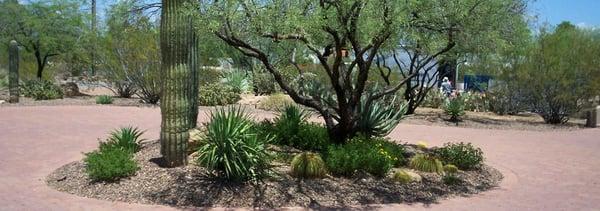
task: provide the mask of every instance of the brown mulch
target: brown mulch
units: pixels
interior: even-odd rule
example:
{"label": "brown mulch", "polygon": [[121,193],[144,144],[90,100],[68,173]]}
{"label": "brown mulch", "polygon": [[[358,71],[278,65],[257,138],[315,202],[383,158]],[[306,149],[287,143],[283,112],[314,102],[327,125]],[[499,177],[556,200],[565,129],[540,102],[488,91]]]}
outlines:
{"label": "brown mulch", "polygon": [[422,182],[415,182],[403,185],[384,178],[377,178],[363,173],[351,178],[328,176],[322,179],[302,180],[291,177],[288,173],[290,168],[286,164],[278,163],[271,176],[256,184],[250,182],[244,183],[233,183],[218,179],[210,175],[206,169],[193,165],[176,168],[160,168],[159,144],[155,141],[147,144],[134,156],[141,168],[134,176],[113,183],[97,182],[92,181],[86,176],[84,163],[80,161],[70,163],[56,170],[45,179],[48,185],[58,190],[81,196],[106,200],[152,204],[160,204],[181,207],[252,207],[269,208],[284,207],[339,208],[345,208],[373,204],[422,202],[427,203],[434,203],[440,199],[452,196],[466,196],[490,189],[497,186],[502,176],[497,170],[485,165],[478,170],[462,171],[456,175],[463,181],[456,185],[446,186],[441,180],[441,176],[429,173],[420,173],[423,178]]}

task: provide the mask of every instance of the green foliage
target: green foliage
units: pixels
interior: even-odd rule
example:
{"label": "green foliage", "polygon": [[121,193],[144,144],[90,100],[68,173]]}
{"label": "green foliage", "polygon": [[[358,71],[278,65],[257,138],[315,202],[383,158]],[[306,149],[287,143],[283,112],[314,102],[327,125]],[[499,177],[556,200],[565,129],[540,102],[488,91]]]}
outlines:
{"label": "green foliage", "polygon": [[403,149],[399,146],[382,139],[368,139],[364,137],[356,137],[346,144],[337,146],[330,146],[327,152],[326,163],[331,173],[338,175],[351,176],[357,171],[364,171],[376,176],[384,176],[395,164],[396,166],[404,160],[402,153]]}
{"label": "green foliage", "polygon": [[287,105],[274,120],[274,128],[277,142],[281,144],[288,145],[290,144],[292,140],[296,137],[300,130],[302,124],[306,123],[309,116],[309,113],[297,106],[291,105]]}
{"label": "green foliage", "polygon": [[58,99],[63,97],[62,89],[58,86],[47,80],[34,79],[32,80],[25,80],[21,86],[21,93],[26,97],[30,97],[36,100],[45,100]]}
{"label": "green foliage", "polygon": [[329,145],[331,144],[327,130],[327,129],[320,124],[314,123],[302,123],[299,128],[298,133],[289,140],[289,145],[302,150],[321,151],[326,150]]}
{"label": "green foliage", "polygon": [[259,66],[253,66],[253,74],[252,76],[255,94],[260,95],[269,95],[273,94],[278,91],[278,87],[272,75]]}
{"label": "green foliage", "polygon": [[395,96],[391,100],[381,99],[367,104],[368,100],[364,99],[361,101],[361,105],[358,110],[359,114],[359,119],[357,122],[357,132],[369,136],[376,136],[380,137],[388,135],[400,122],[406,112],[406,104],[397,105]]}
{"label": "green foliage", "polygon": [[112,96],[105,95],[101,95],[96,97],[96,104],[112,104],[113,100]]}
{"label": "green foliage", "polygon": [[291,162],[291,173],[294,177],[303,178],[320,178],[326,175],[327,171],[326,167],[324,162],[319,155],[319,154],[307,152],[299,154],[295,156]]}
{"label": "green foliage", "polygon": [[461,183],[462,181],[459,177],[454,174],[447,174],[442,177],[442,181],[447,185],[456,185]]}
{"label": "green foliage", "polygon": [[406,184],[411,182],[412,181],[412,177],[405,171],[403,170],[399,170],[393,174],[392,179],[396,182],[398,182],[402,184]]}
{"label": "green foliage", "polygon": [[525,110],[526,104],[525,106],[526,101],[525,101],[521,90],[510,83],[511,84],[502,84],[494,87],[489,90],[486,94],[489,101],[489,107],[490,111],[500,115],[507,115],[505,114],[513,115]]}
{"label": "green foliage", "polygon": [[456,122],[460,121],[460,119],[464,114],[465,116],[465,102],[462,97],[456,97],[447,101],[444,107],[444,112],[448,115],[450,116],[450,121]]}
{"label": "green foliage", "polygon": [[459,143],[447,143],[442,147],[435,149],[434,154],[439,158],[446,164],[452,164],[461,169],[467,170],[475,168],[481,165],[484,159],[482,149],[474,147],[471,143],[465,143],[461,142]]}
{"label": "green foliage", "polygon": [[457,173],[459,169],[455,165],[449,164],[445,165],[444,164],[443,170],[444,168],[444,172],[451,174],[453,174]]}
{"label": "green foliage", "polygon": [[272,139],[264,139],[259,137],[253,128],[254,123],[241,107],[229,107],[227,108],[220,108],[215,111],[210,113],[210,121],[206,125],[206,140],[202,141],[205,143],[198,151],[199,153],[198,162],[210,170],[218,171],[226,179],[237,181],[244,181],[250,179],[260,179],[269,166],[268,165],[269,156],[266,151],[265,146]]}
{"label": "green foliage", "polygon": [[277,111],[288,106],[292,106],[297,104],[289,97],[289,96],[282,93],[278,93],[270,95],[265,99],[260,101],[258,105],[257,104],[257,108],[270,111]]}
{"label": "green foliage", "polygon": [[427,172],[432,172],[440,174],[444,173],[443,172],[443,167],[442,162],[433,156],[422,154],[417,154],[410,160],[409,165],[412,168],[416,170]]}
{"label": "green foliage", "polygon": [[135,174],[135,173],[139,168],[136,161],[133,158],[132,152],[128,150],[116,147],[104,147],[99,150],[85,154],[84,162],[88,176],[93,180],[100,181],[115,181],[121,178],[130,176]]}
{"label": "green foliage", "polygon": [[129,151],[133,153],[140,151],[140,143],[146,139],[140,139],[144,132],[145,131],[141,131],[137,128],[131,127],[125,127],[117,130],[112,131],[109,135],[109,137],[106,142],[100,142],[100,149],[106,148],[110,148],[114,147]]}
{"label": "green foliage", "polygon": [[222,71],[217,68],[209,67],[204,67],[199,70],[199,82],[201,86],[218,83],[222,82],[219,80],[221,79]]}
{"label": "green foliage", "polygon": [[235,92],[232,88],[218,83],[213,84],[205,85],[199,87],[199,95],[198,99],[199,101],[199,105],[204,106],[213,106],[233,104],[241,99],[240,94]]}
{"label": "green foliage", "polygon": [[436,108],[440,108],[443,106],[447,99],[441,91],[437,89],[433,89],[429,91],[423,101],[422,104],[424,107]]}
{"label": "green foliage", "polygon": [[222,74],[223,77],[221,81],[223,84],[228,86],[232,88],[234,92],[239,93],[246,93],[252,90],[252,79],[247,75],[245,71],[240,70],[236,69],[232,69],[232,70],[226,72]]}

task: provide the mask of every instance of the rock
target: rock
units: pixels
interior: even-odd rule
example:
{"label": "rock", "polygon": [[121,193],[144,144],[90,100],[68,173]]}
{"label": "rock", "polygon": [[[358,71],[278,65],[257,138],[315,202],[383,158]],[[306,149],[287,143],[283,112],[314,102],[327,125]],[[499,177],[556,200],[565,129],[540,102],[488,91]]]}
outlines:
{"label": "rock", "polygon": [[80,93],[78,86],[75,82],[68,82],[66,83],[61,85],[62,90],[65,97],[70,97],[81,96],[84,94]]}
{"label": "rock", "polygon": [[7,102],[4,100],[0,100],[0,104],[3,104]]}

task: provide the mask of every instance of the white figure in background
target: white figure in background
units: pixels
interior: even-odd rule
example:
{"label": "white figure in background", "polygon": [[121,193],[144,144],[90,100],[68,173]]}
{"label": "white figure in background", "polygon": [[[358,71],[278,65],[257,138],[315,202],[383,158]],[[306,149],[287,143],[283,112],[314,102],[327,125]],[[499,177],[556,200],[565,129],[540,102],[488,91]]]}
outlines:
{"label": "white figure in background", "polygon": [[448,77],[444,77],[442,81],[441,88],[440,86],[440,91],[445,95],[443,96],[449,97],[452,93],[452,85],[449,80]]}

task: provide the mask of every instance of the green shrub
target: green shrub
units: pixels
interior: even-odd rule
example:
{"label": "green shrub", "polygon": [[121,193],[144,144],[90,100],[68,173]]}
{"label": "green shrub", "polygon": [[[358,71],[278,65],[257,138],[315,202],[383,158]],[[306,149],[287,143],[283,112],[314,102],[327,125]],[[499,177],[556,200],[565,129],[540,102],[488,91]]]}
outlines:
{"label": "green shrub", "polygon": [[346,144],[339,146],[330,146],[327,152],[326,163],[331,173],[338,175],[350,176],[359,170],[364,171],[376,176],[384,176],[395,165],[397,165],[403,161],[402,150],[399,146],[381,139],[368,139],[364,137],[356,137]]}
{"label": "green shrub", "polygon": [[274,93],[278,91],[279,89],[272,75],[265,70],[262,66],[257,65],[253,67],[253,78],[252,76],[255,94],[260,95],[269,95]]}
{"label": "green shrub", "polygon": [[29,80],[24,82],[21,86],[21,93],[26,97],[30,97],[36,100],[45,100],[58,99],[63,97],[62,89],[58,86],[49,81],[45,80],[33,79],[35,80]]}
{"label": "green shrub", "polygon": [[264,110],[273,111],[277,111],[288,106],[296,105],[294,101],[287,95],[280,93],[270,95],[265,99],[260,101],[258,105],[257,104],[257,108]]}
{"label": "green shrub", "polygon": [[459,169],[454,165],[450,164],[446,164],[448,165],[444,165],[443,170],[444,168],[444,172],[448,173],[453,174],[457,173]]}
{"label": "green shrub", "polygon": [[106,142],[100,143],[100,148],[102,149],[106,147],[114,147],[126,150],[134,153],[139,151],[140,147],[140,143],[146,139],[140,139],[144,132],[139,130],[138,128],[129,127],[125,127],[111,132]]}
{"label": "green shrub", "polygon": [[507,115],[505,114],[513,115],[525,110],[526,106],[525,96],[521,92],[518,88],[509,88],[508,85],[499,85],[494,87],[487,92],[486,95],[489,101],[489,110],[499,115]]}
{"label": "green shrub", "polygon": [[460,169],[467,170],[475,168],[482,164],[484,159],[482,149],[474,147],[471,143],[461,143],[447,143],[442,147],[438,148],[434,150],[434,154],[444,162],[448,164],[452,164],[456,166]]}
{"label": "green shrub", "polygon": [[106,148],[101,148],[100,150],[92,152],[86,154],[84,159],[86,171],[88,175],[92,180],[101,181],[115,181],[121,178],[130,176],[135,174],[135,173],[139,168],[136,162],[133,158],[133,154],[127,150],[115,147],[108,147]]}
{"label": "green shrub", "polygon": [[216,83],[200,86],[199,91],[199,95],[198,99],[199,101],[199,105],[204,106],[215,106],[233,104],[241,99],[240,95],[231,88],[221,84]]}
{"label": "green shrub", "polygon": [[444,109],[445,113],[450,116],[450,120],[454,122],[458,122],[463,115],[465,115],[465,105],[464,100],[460,97],[455,97],[446,102]]}
{"label": "green shrub", "polygon": [[113,100],[114,99],[110,96],[106,95],[101,95],[96,97],[96,104],[112,104]]}
{"label": "green shrub", "polygon": [[238,107],[228,107],[228,109],[222,108],[210,113],[210,121],[206,125],[206,140],[202,141],[205,143],[199,150],[198,162],[209,169],[219,172],[225,178],[236,181],[243,181],[251,179],[260,179],[268,168],[269,155],[267,154],[265,145],[272,140],[261,139],[253,128],[254,124],[242,108]]}
{"label": "green shrub", "polygon": [[422,104],[424,107],[437,108],[441,108],[444,104],[447,98],[446,98],[442,92],[437,89],[433,89],[429,91],[423,101]]}
{"label": "green shrub", "polygon": [[440,174],[444,173],[443,172],[443,166],[441,161],[440,161],[436,158],[435,157],[423,154],[416,154],[410,161],[409,166],[414,169],[417,170],[425,172],[434,172]]}
{"label": "green shrub", "polygon": [[320,154],[305,152],[295,156],[291,162],[291,172],[294,177],[303,178],[320,178],[326,175],[327,172],[326,167],[324,162],[319,155]]}
{"label": "green shrub", "polygon": [[300,130],[302,124],[306,123],[309,116],[309,113],[297,106],[291,105],[287,105],[274,120],[274,128],[277,142],[286,145],[290,145],[291,141],[296,137]]}
{"label": "green shrub", "polygon": [[490,106],[489,100],[486,94],[478,92],[464,92],[466,93],[461,94],[463,101],[464,99],[465,106],[465,110],[477,112],[485,112],[489,110]]}
{"label": "green shrub", "polygon": [[396,182],[398,182],[402,184],[406,184],[411,182],[412,181],[412,177],[405,171],[403,170],[399,170],[393,174],[392,179]]}
{"label": "green shrub", "polygon": [[327,129],[321,125],[316,123],[302,123],[297,134],[289,140],[289,145],[302,150],[321,151],[326,150],[331,143],[329,137]]}

